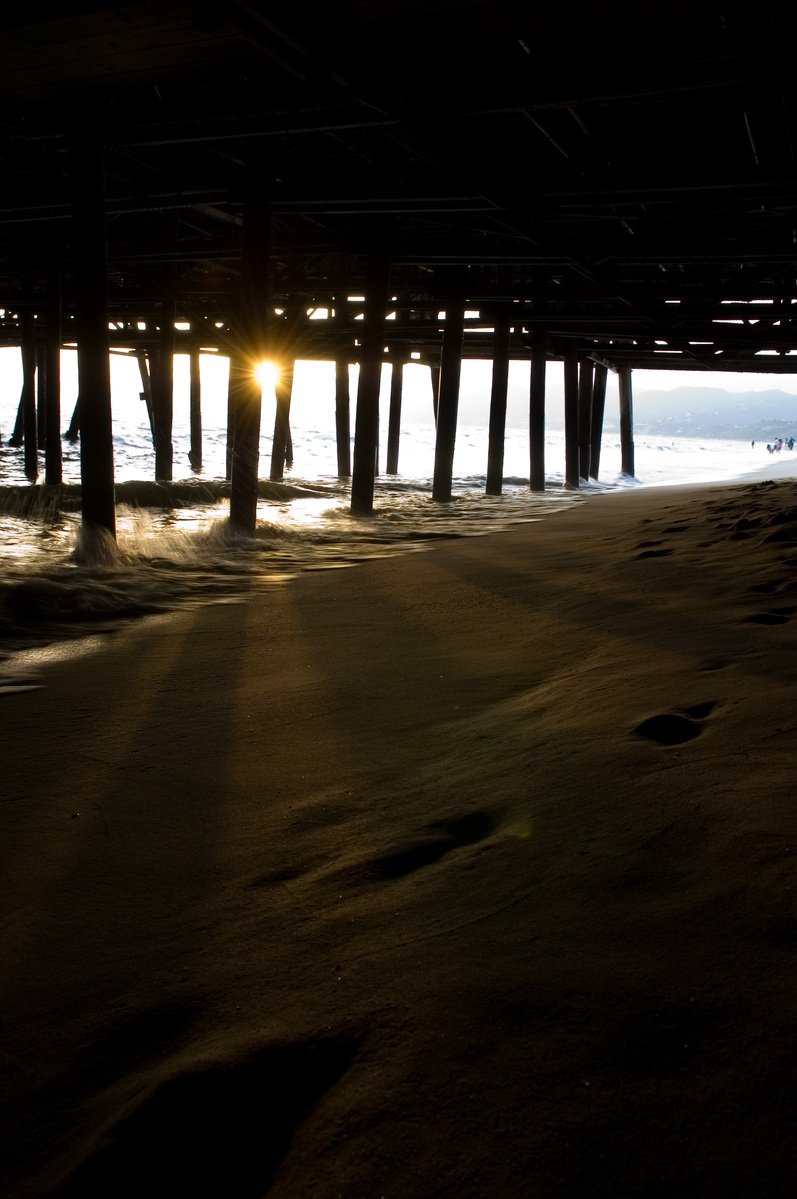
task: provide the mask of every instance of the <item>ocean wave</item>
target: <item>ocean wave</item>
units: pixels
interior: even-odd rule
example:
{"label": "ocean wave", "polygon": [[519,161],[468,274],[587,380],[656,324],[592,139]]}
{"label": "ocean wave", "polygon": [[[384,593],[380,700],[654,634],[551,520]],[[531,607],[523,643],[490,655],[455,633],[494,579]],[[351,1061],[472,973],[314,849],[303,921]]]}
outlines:
{"label": "ocean wave", "polygon": [[3,580],[0,584],[0,657],[60,639],[106,632],[130,620],[181,608],[220,602],[290,581],[303,571],[341,569],[379,557],[422,550],[441,540],[482,535],[543,516],[579,499],[577,493],[549,492],[537,497],[525,487],[507,488],[503,497],[487,497],[468,480],[458,480],[451,504],[435,504],[425,492],[381,481],[375,489],[375,511],[372,517],[353,517],[349,510],[348,489],[335,480],[326,485],[260,483],[255,535],[242,535],[229,525],[228,483],[155,484],[136,482],[117,486],[117,537],[79,523],[79,488],[0,488],[0,530],[6,533]]}

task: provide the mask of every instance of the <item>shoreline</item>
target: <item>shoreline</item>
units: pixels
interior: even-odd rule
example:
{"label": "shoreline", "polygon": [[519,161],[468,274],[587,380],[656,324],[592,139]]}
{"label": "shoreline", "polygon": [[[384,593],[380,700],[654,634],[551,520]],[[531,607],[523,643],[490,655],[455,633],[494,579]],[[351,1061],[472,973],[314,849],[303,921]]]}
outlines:
{"label": "shoreline", "polygon": [[[145,552],[135,527],[122,527],[116,563],[104,551],[95,563],[85,560],[77,574],[70,562],[30,563],[19,557],[18,578],[10,574],[0,597],[0,684],[6,693],[28,683],[27,666],[69,653],[82,654],[81,641],[114,637],[126,624],[202,602],[203,586],[207,586],[210,603],[234,601],[259,576],[263,584],[288,582],[309,570],[359,566],[372,556],[397,555],[425,550],[441,539],[487,535],[557,515],[558,497],[569,506],[605,494],[639,495],[651,490],[668,494],[747,485],[760,480],[797,478],[797,458],[774,456],[757,470],[717,482],[642,483],[634,479],[609,485],[583,483],[578,491],[550,488],[538,496],[522,491],[485,502],[499,506],[481,511],[479,496],[468,496],[467,504],[477,506],[468,513],[455,503],[449,507],[458,514],[448,534],[445,526],[446,505],[439,506],[440,524],[426,511],[418,519],[430,529],[402,537],[400,526],[380,524],[388,510],[378,510],[375,528],[386,538],[383,549],[369,547],[368,522],[356,522],[365,538],[361,544],[344,523],[336,526],[339,544],[336,561],[335,542],[315,560],[312,539],[303,558],[300,542],[268,544],[268,521],[258,527],[267,534],[263,545],[243,552],[235,567],[224,559],[223,517],[206,526],[196,563],[197,575],[191,579],[191,541],[178,541],[165,529],[163,545]],[[306,484],[261,482],[261,499],[283,500],[324,498],[324,494]],[[198,483],[169,485],[180,505],[208,495],[220,500],[228,484]],[[140,490],[145,505],[161,502],[166,491],[163,486],[144,482],[119,486],[120,504]],[[45,488],[10,488],[28,506],[31,492],[41,495],[45,511],[52,507]],[[173,553],[180,570],[152,571],[152,559],[161,558],[166,566]],[[523,497],[531,505],[540,509],[521,516],[509,504]],[[228,577],[227,595],[217,594],[220,588],[219,569]],[[136,568],[136,560],[149,574],[145,579]],[[66,488],[75,506],[75,488]]]}

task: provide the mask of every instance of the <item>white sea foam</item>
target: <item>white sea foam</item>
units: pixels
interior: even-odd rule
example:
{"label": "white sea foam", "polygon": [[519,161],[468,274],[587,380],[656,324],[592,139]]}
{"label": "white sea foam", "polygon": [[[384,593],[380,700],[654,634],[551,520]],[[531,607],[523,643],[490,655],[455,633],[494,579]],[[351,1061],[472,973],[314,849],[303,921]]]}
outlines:
{"label": "white sea foam", "polygon": [[[371,557],[420,550],[438,538],[482,535],[518,522],[542,519],[551,511],[580,500],[579,494],[564,489],[564,435],[551,431],[546,438],[546,493],[538,496],[528,491],[529,444],[524,429],[508,428],[505,443],[503,496],[484,495],[487,448],[487,428],[465,425],[458,431],[452,503],[439,505],[430,499],[434,457],[434,428],[430,425],[406,425],[402,430],[399,477],[377,479],[374,518],[356,520],[349,512],[349,485],[337,479],[335,438],[329,429],[294,429],[295,467],[282,484],[261,483],[256,538],[231,538],[227,520],[226,431],[218,426],[204,429],[204,470],[197,476],[188,467],[188,430],[176,424],[174,442],[175,484],[154,483],[154,456],[146,425],[117,419],[114,426],[118,547],[89,542],[79,530],[79,449],[65,442],[64,487],[57,492],[25,481],[22,450],[2,446],[0,456],[0,653],[55,639],[91,634],[111,622],[193,604],[220,601],[253,588],[280,585],[303,570],[341,568]],[[740,442],[648,437],[636,437],[636,478],[621,476],[619,437],[606,435],[602,450],[600,488],[719,480],[739,477],[773,464],[764,447]],[[261,473],[268,474],[272,440],[265,432],[261,442]]]}

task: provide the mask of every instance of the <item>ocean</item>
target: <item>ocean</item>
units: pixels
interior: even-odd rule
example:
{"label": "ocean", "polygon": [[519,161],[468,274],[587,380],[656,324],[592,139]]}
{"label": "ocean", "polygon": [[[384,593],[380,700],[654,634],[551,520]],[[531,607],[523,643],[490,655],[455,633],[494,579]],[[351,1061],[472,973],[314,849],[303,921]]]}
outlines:
{"label": "ocean", "polygon": [[[409,420],[402,426],[398,477],[377,477],[374,517],[359,520],[349,514],[349,485],[337,478],[333,404],[328,396],[298,395],[292,410],[294,465],[281,484],[268,484],[274,407],[265,400],[261,441],[261,495],[255,539],[230,538],[227,523],[227,486],[224,480],[226,416],[220,393],[209,395],[203,418],[203,470],[195,475],[188,463],[189,434],[187,396],[176,391],[174,431],[174,483],[154,486],[154,458],[145,407],[129,388],[114,398],[114,450],[117,487],[117,548],[81,545],[79,503],[79,445],[63,441],[65,485],[55,498],[43,485],[31,486],[24,477],[22,450],[7,446],[20,392],[0,374],[0,642],[0,659],[20,671],[21,653],[108,634],[122,622],[193,605],[233,601],[245,593],[284,585],[303,571],[350,567],[372,557],[422,551],[441,538],[485,535],[517,523],[533,521],[582,500],[587,490],[725,480],[759,472],[767,465],[767,445],[729,440],[635,436],[635,479],[621,476],[619,435],[606,433],[602,449],[600,481],[575,492],[564,488],[564,434],[551,428],[546,437],[546,493],[534,496],[528,489],[528,434],[522,426],[507,426],[502,497],[484,496],[487,450],[487,423],[461,424],[457,434],[452,503],[439,505],[430,500],[435,438],[432,419]],[[62,427],[69,423],[67,402]]]}

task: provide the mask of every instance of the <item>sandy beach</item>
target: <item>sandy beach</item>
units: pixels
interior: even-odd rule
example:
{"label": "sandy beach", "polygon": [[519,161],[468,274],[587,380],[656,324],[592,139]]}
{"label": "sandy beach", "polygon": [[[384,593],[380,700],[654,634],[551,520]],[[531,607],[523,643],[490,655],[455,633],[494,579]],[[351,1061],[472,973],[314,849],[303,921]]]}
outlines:
{"label": "sandy beach", "polygon": [[2,906],[2,1195],[7,1199],[139,1199],[143,1196],[308,1199],[776,1197],[797,1194],[797,832],[794,699],[797,668],[797,480],[788,477],[727,485],[601,493],[540,522],[341,570],[311,572],[266,594],[133,624],[91,649],[46,664],[1,695],[3,766],[0,837]]}

